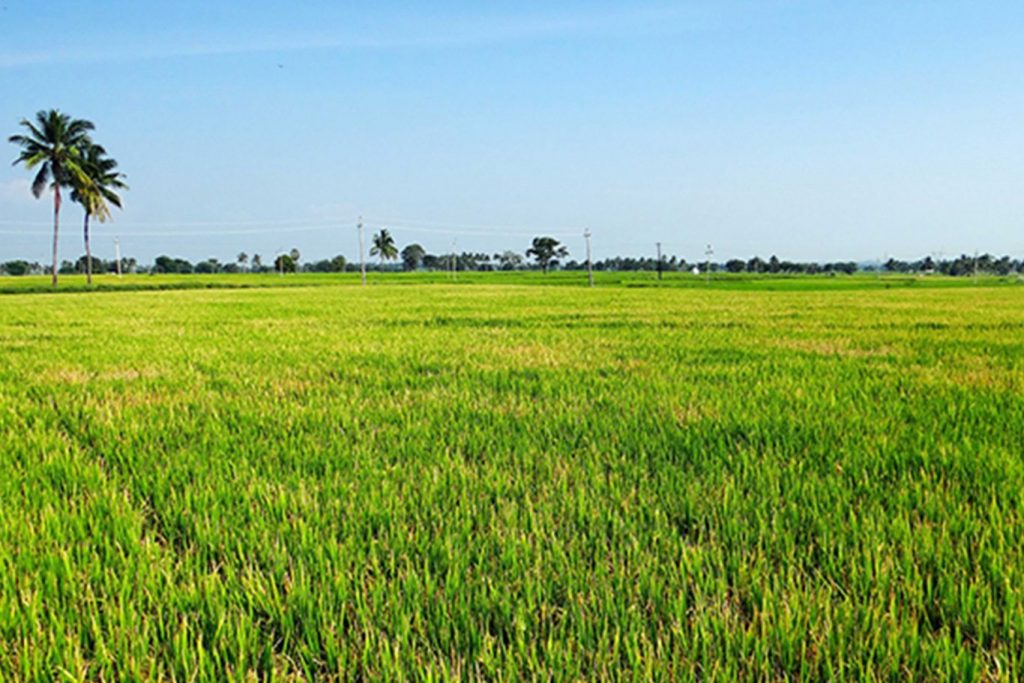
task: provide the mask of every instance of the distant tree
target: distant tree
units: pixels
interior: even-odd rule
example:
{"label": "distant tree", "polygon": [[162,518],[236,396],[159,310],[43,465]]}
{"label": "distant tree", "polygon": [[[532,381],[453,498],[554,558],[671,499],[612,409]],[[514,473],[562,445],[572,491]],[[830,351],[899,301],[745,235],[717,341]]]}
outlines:
{"label": "distant tree", "polygon": [[289,253],[289,255],[293,262],[297,266],[300,261],[301,255],[300,251],[296,248],[292,248]]}
{"label": "distant tree", "polygon": [[102,260],[87,254],[80,257],[75,264],[75,272],[80,273],[88,273],[96,271],[103,272],[104,270],[104,265]]}
{"label": "distant tree", "polygon": [[87,175],[81,164],[82,160],[80,149],[89,143],[88,133],[95,128],[91,122],[72,118],[56,110],[38,111],[34,123],[24,118],[19,124],[27,130],[27,135],[13,135],[8,141],[21,147],[21,151],[14,164],[23,164],[28,171],[38,168],[31,187],[33,195],[38,199],[49,185],[53,192],[54,214],[53,247],[51,271],[53,287],[57,286],[59,215],[61,204],[61,188],[71,186],[72,182],[87,182]]}
{"label": "distant tree", "polygon": [[890,257],[883,265],[884,270],[888,272],[895,272],[904,273],[910,271],[910,264]]}
{"label": "distant tree", "polygon": [[251,261],[251,269],[256,272],[262,272],[263,266],[261,256],[257,253],[252,256]]}
{"label": "distant tree", "polygon": [[500,270],[507,271],[515,270],[521,268],[524,260],[522,255],[509,249],[500,253],[494,255],[494,260],[498,261]]}
{"label": "distant tree", "polygon": [[779,273],[782,269],[781,264],[777,256],[773,254],[770,258],[767,265],[767,272],[775,274],[775,273]]}
{"label": "distant tree", "polygon": [[746,268],[746,264],[743,260],[739,259],[731,259],[726,262],[725,267],[726,270],[731,273],[740,273],[744,272]]}
{"label": "distant tree", "polygon": [[7,275],[16,276],[26,275],[30,270],[30,264],[23,260],[15,260],[0,264],[0,272],[6,273]]}
{"label": "distant tree", "polygon": [[330,272],[344,272],[346,268],[347,263],[346,258],[342,255],[336,255],[330,262]]}
{"label": "distant tree", "polygon": [[194,267],[194,273],[205,274],[214,274],[221,271],[221,265],[218,259],[214,258],[210,258],[206,260],[198,263]]}
{"label": "distant tree", "polygon": [[160,255],[154,260],[153,271],[157,273],[163,273],[174,272],[170,269],[173,267],[171,257],[164,255]]}
{"label": "distant tree", "polygon": [[385,260],[395,260],[399,254],[393,238],[387,229],[381,229],[380,232],[373,236],[370,252],[370,256],[378,256],[380,260],[381,270],[383,268]]}
{"label": "distant tree", "polygon": [[458,270],[466,271],[470,270],[481,271],[489,271],[494,269],[491,263],[491,256],[485,253],[471,252],[463,252],[457,256],[457,262]]}
{"label": "distant tree", "polygon": [[764,260],[757,256],[756,256],[747,261],[746,268],[747,272],[756,273],[764,273],[767,269],[767,265]]}
{"label": "distant tree", "polygon": [[545,274],[547,273],[550,267],[558,263],[557,259],[566,257],[569,253],[567,248],[561,245],[559,241],[551,237],[537,237],[533,239],[531,248],[526,251],[526,256],[532,256]]}
{"label": "distant tree", "polygon": [[244,252],[240,252],[237,256],[237,261],[240,267],[244,270],[248,261],[248,255]]}
{"label": "distant tree", "polygon": [[280,273],[296,273],[296,263],[290,254],[281,254],[274,260],[274,270]]}
{"label": "distant tree", "polygon": [[401,252],[401,257],[405,270],[410,271],[416,270],[421,266],[426,255],[426,250],[420,245],[416,243],[405,246]]}
{"label": "distant tree", "polygon": [[192,273],[194,269],[193,265],[186,260],[178,258],[174,258],[164,255],[156,257],[154,264],[154,271],[158,273],[179,274]]}

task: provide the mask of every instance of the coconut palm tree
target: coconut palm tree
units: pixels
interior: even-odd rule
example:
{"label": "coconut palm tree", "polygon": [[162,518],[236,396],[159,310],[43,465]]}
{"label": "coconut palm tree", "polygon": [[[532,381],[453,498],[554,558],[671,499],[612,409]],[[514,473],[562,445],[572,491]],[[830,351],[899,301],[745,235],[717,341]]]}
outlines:
{"label": "coconut palm tree", "polygon": [[381,229],[381,231],[372,237],[372,242],[373,246],[370,250],[370,256],[379,256],[382,268],[385,260],[395,260],[399,253],[394,240],[387,229]]}
{"label": "coconut palm tree", "polygon": [[117,162],[106,155],[106,150],[101,146],[90,142],[81,149],[81,164],[86,176],[86,182],[74,182],[71,198],[84,208],[84,241],[86,253],[87,284],[92,285],[92,261],[89,231],[89,221],[91,216],[95,216],[101,223],[111,216],[109,204],[121,208],[121,200],[115,189],[127,189],[127,185],[123,182],[124,175],[116,170]]}
{"label": "coconut palm tree", "polygon": [[88,132],[94,129],[93,123],[85,120],[73,119],[57,110],[38,111],[34,122],[24,119],[20,123],[28,132],[24,135],[14,135],[9,138],[9,142],[21,146],[21,152],[13,164],[22,164],[29,170],[38,169],[32,184],[33,195],[38,199],[49,185],[53,189],[54,205],[54,219],[52,269],[52,285],[57,285],[59,216],[61,204],[61,187],[66,187],[75,182],[87,183],[87,176],[82,166],[80,150],[89,143]]}

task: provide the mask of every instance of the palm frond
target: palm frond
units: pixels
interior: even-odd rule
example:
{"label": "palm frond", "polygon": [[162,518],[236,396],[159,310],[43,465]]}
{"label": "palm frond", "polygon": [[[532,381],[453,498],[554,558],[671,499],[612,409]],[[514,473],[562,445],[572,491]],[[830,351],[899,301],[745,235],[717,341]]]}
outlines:
{"label": "palm frond", "polygon": [[42,131],[45,130],[45,125],[41,125],[38,127],[30,121],[26,119],[23,119],[19,124],[28,129],[33,139],[37,141],[43,141],[47,138]]}
{"label": "palm frond", "polygon": [[35,177],[32,183],[31,190],[33,194],[38,199],[46,189],[51,176],[51,167],[50,162],[46,161],[42,165]]}
{"label": "palm frond", "polygon": [[101,187],[100,189],[101,193],[106,201],[120,209],[123,208],[120,196],[107,187]]}
{"label": "palm frond", "polygon": [[69,137],[77,139],[87,138],[88,132],[94,130],[95,128],[94,124],[90,121],[81,119],[73,119],[68,121],[66,128],[66,132]]}

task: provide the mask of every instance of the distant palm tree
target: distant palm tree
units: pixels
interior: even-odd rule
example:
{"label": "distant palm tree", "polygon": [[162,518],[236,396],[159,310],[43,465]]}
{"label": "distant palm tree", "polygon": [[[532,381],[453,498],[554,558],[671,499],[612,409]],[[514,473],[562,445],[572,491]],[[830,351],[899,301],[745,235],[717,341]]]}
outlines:
{"label": "distant palm tree", "polygon": [[240,252],[237,257],[238,262],[244,271],[247,261],[248,263],[248,255],[244,252]]}
{"label": "distant palm tree", "polygon": [[117,162],[106,155],[106,151],[102,146],[89,142],[80,150],[82,167],[87,177],[85,182],[76,181],[72,183],[73,189],[71,195],[72,200],[82,205],[84,212],[84,241],[86,253],[87,284],[92,284],[92,261],[89,228],[89,216],[95,216],[101,223],[111,216],[109,204],[121,208],[121,200],[115,190],[128,188],[123,181],[124,175],[116,170]]}
{"label": "distant palm tree", "polygon": [[51,269],[53,286],[57,285],[59,216],[61,204],[61,187],[70,186],[74,182],[87,183],[87,175],[82,166],[80,149],[89,144],[88,132],[95,128],[90,121],[74,119],[56,110],[38,111],[34,122],[24,119],[19,123],[27,130],[27,134],[10,136],[9,142],[21,146],[21,153],[14,163],[20,163],[30,170],[40,167],[32,183],[32,194],[38,199],[49,185],[53,189],[54,203],[54,217],[53,248]]}
{"label": "distant palm tree", "polygon": [[372,242],[373,246],[370,250],[370,256],[379,256],[382,268],[385,260],[395,260],[399,253],[394,240],[387,229],[381,229],[381,231],[372,237]]}

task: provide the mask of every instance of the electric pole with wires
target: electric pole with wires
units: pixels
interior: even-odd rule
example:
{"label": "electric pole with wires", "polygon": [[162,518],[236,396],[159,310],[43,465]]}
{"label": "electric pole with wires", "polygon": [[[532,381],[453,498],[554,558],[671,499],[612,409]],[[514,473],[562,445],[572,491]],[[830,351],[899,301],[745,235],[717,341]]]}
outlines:
{"label": "electric pole with wires", "polygon": [[365,250],[364,237],[364,228],[361,215],[360,215],[357,225],[359,239],[361,279],[362,286],[366,286],[367,282],[366,273]]}
{"label": "electric pole with wires", "polygon": [[587,262],[588,282],[589,288],[594,286],[592,263],[592,257],[591,240],[592,234],[589,229],[584,230],[584,235],[586,242],[586,256]]}

